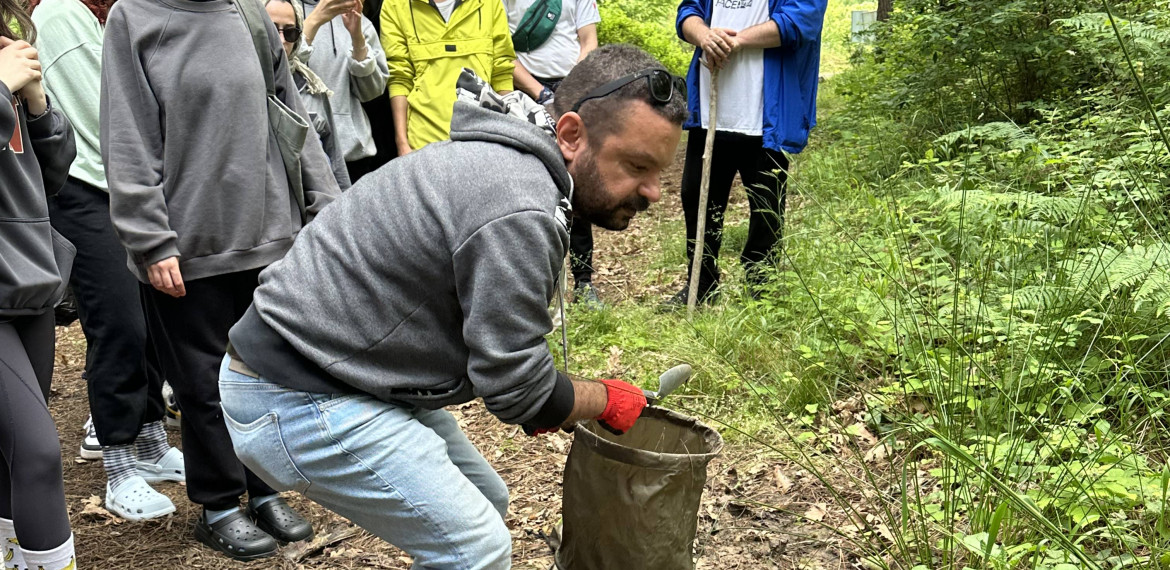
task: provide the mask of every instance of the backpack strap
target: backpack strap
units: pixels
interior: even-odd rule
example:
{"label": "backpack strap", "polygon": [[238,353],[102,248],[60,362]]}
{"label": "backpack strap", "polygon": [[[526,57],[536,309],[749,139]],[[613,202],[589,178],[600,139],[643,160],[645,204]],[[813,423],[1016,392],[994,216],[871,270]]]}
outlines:
{"label": "backpack strap", "polygon": [[269,96],[275,95],[274,80],[274,71],[267,27],[264,25],[257,0],[234,0],[239,12],[251,35],[255,49],[261,65],[265,80],[266,91]]}

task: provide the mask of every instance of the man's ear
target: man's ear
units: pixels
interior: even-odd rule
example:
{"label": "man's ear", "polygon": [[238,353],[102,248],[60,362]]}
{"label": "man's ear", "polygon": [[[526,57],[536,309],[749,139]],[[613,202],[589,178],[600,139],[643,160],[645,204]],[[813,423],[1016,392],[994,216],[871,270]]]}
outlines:
{"label": "man's ear", "polygon": [[576,112],[568,112],[561,116],[556,125],[558,145],[565,161],[569,163],[586,148],[586,133],[582,118]]}

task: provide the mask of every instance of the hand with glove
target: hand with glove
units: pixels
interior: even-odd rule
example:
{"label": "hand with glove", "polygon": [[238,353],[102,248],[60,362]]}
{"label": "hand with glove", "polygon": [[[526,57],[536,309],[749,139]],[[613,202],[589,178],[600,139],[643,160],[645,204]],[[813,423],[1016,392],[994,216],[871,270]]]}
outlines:
{"label": "hand with glove", "polygon": [[620,435],[633,428],[637,420],[648,403],[642,389],[617,379],[599,380],[606,388],[607,401],[604,411],[596,418],[600,425],[616,435]]}
{"label": "hand with glove", "polygon": [[[631,429],[648,403],[643,390],[621,380],[611,379],[597,381],[575,378],[571,380],[573,396],[572,412],[559,426],[569,432],[579,420],[596,419],[605,428],[615,434],[619,435]],[[538,435],[556,431],[558,427],[537,427],[533,425],[524,425],[524,431],[529,435]]]}

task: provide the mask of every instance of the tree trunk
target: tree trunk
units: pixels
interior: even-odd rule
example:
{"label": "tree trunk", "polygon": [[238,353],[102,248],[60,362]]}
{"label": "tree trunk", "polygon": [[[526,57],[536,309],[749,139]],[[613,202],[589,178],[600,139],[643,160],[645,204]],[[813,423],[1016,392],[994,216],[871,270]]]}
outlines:
{"label": "tree trunk", "polygon": [[893,0],[878,0],[877,11],[876,17],[878,21],[887,21],[893,8]]}

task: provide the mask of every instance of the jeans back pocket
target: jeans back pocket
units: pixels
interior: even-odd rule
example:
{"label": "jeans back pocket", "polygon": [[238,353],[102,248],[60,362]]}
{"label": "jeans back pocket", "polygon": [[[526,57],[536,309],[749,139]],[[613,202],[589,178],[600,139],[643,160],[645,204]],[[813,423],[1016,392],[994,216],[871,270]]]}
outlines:
{"label": "jeans back pocket", "polygon": [[293,490],[303,494],[308,490],[310,483],[295,465],[281,435],[279,418],[276,412],[270,412],[247,424],[243,424],[233,419],[225,408],[223,415],[236,455],[244,465],[276,490],[283,491]]}

